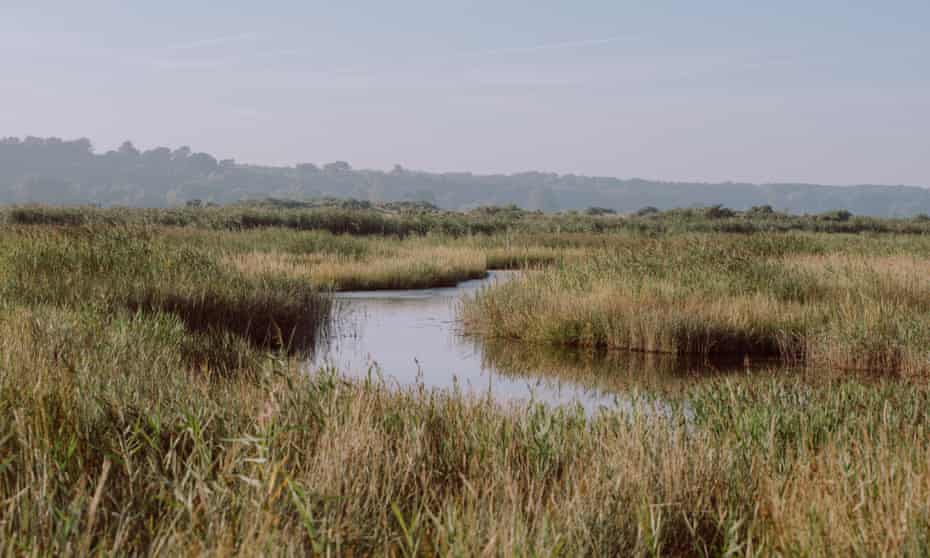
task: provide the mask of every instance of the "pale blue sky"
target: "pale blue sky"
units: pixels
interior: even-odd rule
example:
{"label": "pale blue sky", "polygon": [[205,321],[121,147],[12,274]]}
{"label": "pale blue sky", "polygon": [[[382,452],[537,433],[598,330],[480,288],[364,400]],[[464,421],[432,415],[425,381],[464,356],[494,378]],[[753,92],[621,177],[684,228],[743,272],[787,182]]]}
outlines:
{"label": "pale blue sky", "polygon": [[715,2],[422,1],[362,2],[135,2],[119,1],[49,2],[35,1],[3,4],[0,22],[0,135],[88,136],[100,150],[130,138],[141,147],[182,145],[247,162],[280,164],[349,160],[355,167],[388,168],[395,163],[418,169],[486,172],[547,171],[674,180],[802,181],[839,184],[870,183],[930,185],[930,1],[917,2]]}

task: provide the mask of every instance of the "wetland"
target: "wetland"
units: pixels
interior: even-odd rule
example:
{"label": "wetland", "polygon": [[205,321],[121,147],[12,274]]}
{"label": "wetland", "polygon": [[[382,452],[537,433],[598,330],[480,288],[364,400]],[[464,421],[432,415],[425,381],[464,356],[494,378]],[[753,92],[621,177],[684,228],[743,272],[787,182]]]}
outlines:
{"label": "wetland", "polygon": [[930,390],[927,379],[930,345],[930,243],[920,221],[828,221],[753,215],[586,216],[484,211],[473,214],[376,214],[367,210],[216,208],[177,210],[5,209],[0,220],[0,554],[297,554],[480,555],[491,545],[504,555],[920,555],[930,539]]}

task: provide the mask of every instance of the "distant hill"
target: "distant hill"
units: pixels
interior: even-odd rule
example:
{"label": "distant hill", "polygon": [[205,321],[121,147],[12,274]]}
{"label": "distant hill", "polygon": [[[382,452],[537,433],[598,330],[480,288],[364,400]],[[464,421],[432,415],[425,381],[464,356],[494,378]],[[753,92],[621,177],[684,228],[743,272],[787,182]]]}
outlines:
{"label": "distant hill", "polygon": [[343,162],[276,167],[246,165],[181,148],[162,147],[141,151],[127,141],[117,150],[96,154],[89,139],[28,138],[0,138],[0,204],[40,203],[62,205],[86,204],[161,207],[180,205],[193,200],[223,204],[271,197],[298,200],[332,197],[352,198],[377,202],[422,200],[446,209],[467,209],[483,205],[515,204],[526,209],[552,211],[600,207],[628,213],[650,206],[660,209],[720,205],[739,210],[767,204],[778,211],[800,214],[844,209],[861,216],[906,217],[930,212],[930,190],[921,187],[864,185],[839,187],[807,184],[687,183],[552,174],[533,171],[508,175],[479,175],[465,172],[429,173],[395,167],[392,171],[358,170]]}

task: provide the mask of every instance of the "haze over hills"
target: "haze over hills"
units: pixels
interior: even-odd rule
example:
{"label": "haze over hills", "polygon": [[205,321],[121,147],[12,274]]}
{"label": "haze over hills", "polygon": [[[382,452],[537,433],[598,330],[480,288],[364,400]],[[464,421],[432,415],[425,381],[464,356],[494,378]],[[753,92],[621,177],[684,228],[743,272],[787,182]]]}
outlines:
{"label": "haze over hills", "polygon": [[224,160],[183,147],[175,149],[162,147],[141,151],[127,141],[117,150],[95,153],[91,141],[28,137],[0,139],[0,204],[44,203],[58,205],[88,204],[157,207],[180,205],[192,200],[222,204],[272,197],[301,200],[325,197],[353,198],[374,201],[425,201],[446,209],[466,209],[482,205],[515,204],[526,209],[554,211],[600,207],[628,213],[650,205],[660,209],[716,205],[739,209],[768,204],[777,210],[797,214],[845,209],[859,215],[906,217],[930,212],[930,189],[911,186],[830,186],[803,184],[689,183],[563,175],[533,171],[507,175],[481,175],[464,172],[435,173],[407,170],[399,166],[390,171],[353,169],[346,161],[319,165],[306,163],[288,167],[255,166]]}

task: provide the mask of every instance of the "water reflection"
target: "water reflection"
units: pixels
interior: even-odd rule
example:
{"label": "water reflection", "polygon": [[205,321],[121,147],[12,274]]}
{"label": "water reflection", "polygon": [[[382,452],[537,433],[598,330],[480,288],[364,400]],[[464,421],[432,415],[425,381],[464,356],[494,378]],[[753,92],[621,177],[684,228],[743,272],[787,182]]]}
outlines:
{"label": "water reflection", "polygon": [[501,402],[530,400],[552,404],[579,403],[590,412],[600,407],[627,407],[632,393],[643,390],[668,395],[681,389],[694,379],[723,371],[703,363],[689,363],[668,356],[617,352],[593,352],[550,348],[503,341],[485,342],[462,334],[456,315],[461,297],[472,295],[478,288],[514,278],[513,272],[492,272],[488,279],[464,282],[457,287],[406,291],[374,291],[341,293],[337,295],[337,321],[329,339],[323,343],[310,362],[311,366],[332,365],[350,376],[363,377],[376,372],[401,385],[423,384],[428,387],[448,388],[457,387],[467,392],[486,393]]}
{"label": "water reflection", "polygon": [[543,375],[550,380],[582,386],[589,390],[613,393],[627,393],[638,390],[666,396],[672,396],[682,391],[696,381],[751,370],[746,364],[740,361],[724,361],[690,360],[672,355],[621,351],[599,351],[557,348],[494,340],[482,342],[475,340],[482,355],[484,367],[506,377],[532,379]]}

